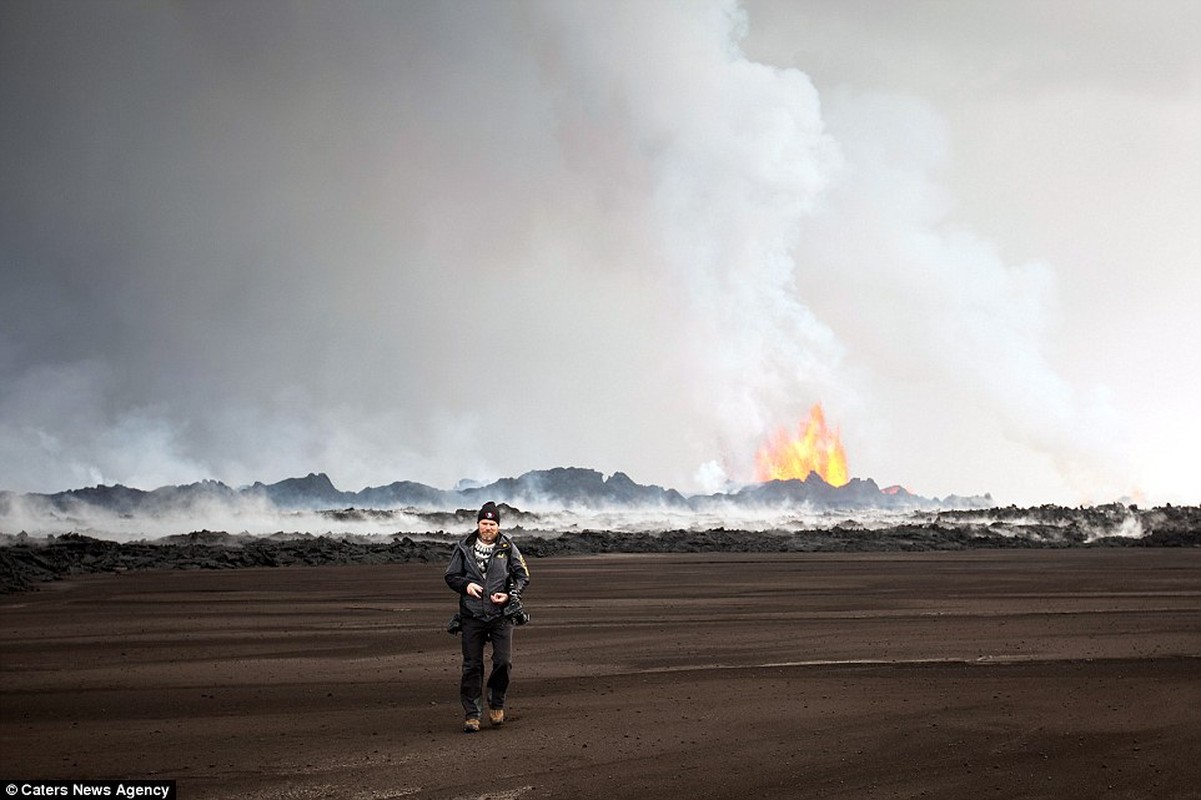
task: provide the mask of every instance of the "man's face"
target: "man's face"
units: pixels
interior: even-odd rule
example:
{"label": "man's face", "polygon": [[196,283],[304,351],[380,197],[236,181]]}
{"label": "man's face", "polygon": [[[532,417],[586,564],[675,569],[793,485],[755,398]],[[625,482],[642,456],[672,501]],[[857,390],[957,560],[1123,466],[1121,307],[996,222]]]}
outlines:
{"label": "man's face", "polygon": [[478,529],[479,537],[485,544],[493,542],[497,538],[499,530],[499,524],[493,520],[484,519],[478,522]]}

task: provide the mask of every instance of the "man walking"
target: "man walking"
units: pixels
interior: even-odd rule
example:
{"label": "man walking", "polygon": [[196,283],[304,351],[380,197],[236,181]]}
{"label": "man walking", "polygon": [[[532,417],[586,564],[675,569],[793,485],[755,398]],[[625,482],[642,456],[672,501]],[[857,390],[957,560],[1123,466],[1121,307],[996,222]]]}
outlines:
{"label": "man walking", "polygon": [[463,659],[460,695],[465,714],[464,732],[478,732],[483,709],[482,700],[485,644],[492,643],[492,668],[487,681],[489,714],[491,725],[503,725],[505,697],[510,680],[513,624],[504,614],[505,607],[519,598],[529,581],[529,572],[524,559],[516,546],[507,535],[501,535],[499,510],[494,502],[488,501],[477,514],[477,529],[456,544],[445,574],[446,584],[459,594]]}

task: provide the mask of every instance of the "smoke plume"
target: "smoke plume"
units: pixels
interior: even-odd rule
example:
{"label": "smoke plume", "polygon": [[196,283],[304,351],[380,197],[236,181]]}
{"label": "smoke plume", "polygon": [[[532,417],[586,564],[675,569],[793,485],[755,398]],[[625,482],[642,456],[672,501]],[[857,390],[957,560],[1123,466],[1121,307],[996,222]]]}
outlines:
{"label": "smoke plume", "polygon": [[440,486],[562,464],[626,471],[639,481],[699,490],[750,479],[755,448],[771,430],[796,423],[818,399],[844,434],[852,473],[934,494],[984,492],[1076,500],[1079,484],[1112,491],[1112,412],[1058,374],[1045,354],[1058,300],[1052,264],[1007,264],[987,240],[944,224],[949,201],[939,180],[950,150],[940,117],[916,98],[845,93],[821,96],[803,71],[751,61],[740,45],[754,19],[733,3],[546,3],[506,4],[195,4],[9,5],[0,26],[0,106],[22,112],[0,132],[0,228],[7,283],[0,310],[0,487],[47,492],[98,481],[148,487],[212,477],[234,484],[327,470],[342,485],[368,486],[406,478]]}

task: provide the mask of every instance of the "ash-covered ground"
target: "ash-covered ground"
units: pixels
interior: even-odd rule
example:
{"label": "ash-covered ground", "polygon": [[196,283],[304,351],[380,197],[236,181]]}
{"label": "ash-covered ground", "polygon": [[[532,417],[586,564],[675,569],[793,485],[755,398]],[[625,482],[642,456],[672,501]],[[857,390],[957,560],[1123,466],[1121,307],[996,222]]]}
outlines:
{"label": "ash-covered ground", "polygon": [[[1112,504],[1074,509],[1055,506],[860,514],[775,512],[729,519],[713,515],[624,510],[608,512],[530,512],[502,505],[505,528],[528,556],[539,558],[564,554],[729,552],[733,553],[919,551],[1013,548],[1144,547],[1201,547],[1201,506],[1147,508]],[[156,569],[225,569],[257,567],[375,564],[442,561],[449,557],[451,544],[474,527],[475,510],[444,511],[345,509],[282,516],[275,521],[297,527],[267,534],[208,530],[134,538],[127,529],[118,540],[88,527],[60,535],[0,531],[0,592],[23,591],[43,582],[81,574]],[[123,523],[131,529],[139,520],[126,518]]]}
{"label": "ash-covered ground", "polygon": [[[1201,798],[1201,729],[1201,548],[1077,547],[874,553],[721,553],[566,556],[535,561],[525,604],[534,619],[514,633],[514,669],[503,726],[464,737],[459,692],[460,641],[444,631],[457,600],[442,581],[442,563],[143,572],[83,576],[26,594],[0,596],[0,752],[11,773],[61,780],[171,778],[187,800],[338,798],[652,800],[801,797],[827,800],[1009,798]],[[451,765],[487,763],[488,769],[451,769]]]}

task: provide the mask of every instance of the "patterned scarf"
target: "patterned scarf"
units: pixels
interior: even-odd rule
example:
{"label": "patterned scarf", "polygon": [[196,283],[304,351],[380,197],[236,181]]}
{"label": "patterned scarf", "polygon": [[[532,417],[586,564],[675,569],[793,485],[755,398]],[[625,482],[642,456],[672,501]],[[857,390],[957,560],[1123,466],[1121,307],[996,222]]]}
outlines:
{"label": "patterned scarf", "polygon": [[488,562],[496,546],[496,541],[489,544],[485,544],[477,538],[473,546],[473,554],[478,568],[481,574],[486,576],[486,570]]}

